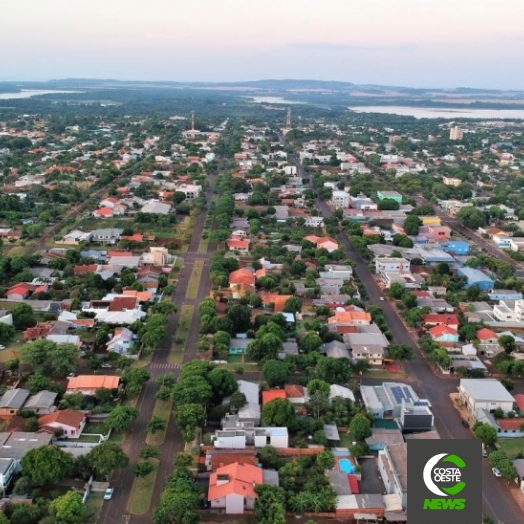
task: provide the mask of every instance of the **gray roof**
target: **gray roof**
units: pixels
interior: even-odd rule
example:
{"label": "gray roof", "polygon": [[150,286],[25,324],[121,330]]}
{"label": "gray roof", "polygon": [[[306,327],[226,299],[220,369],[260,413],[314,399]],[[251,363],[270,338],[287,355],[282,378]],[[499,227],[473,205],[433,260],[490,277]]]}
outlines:
{"label": "gray roof", "polygon": [[336,470],[330,470],[326,472],[329,479],[333,489],[339,496],[344,495],[351,495],[352,493],[348,479],[348,475],[344,473],[340,472]]}
{"label": "gray roof", "polygon": [[248,345],[253,339],[247,339],[249,338],[242,339],[236,338],[232,338],[230,341],[229,348],[232,349],[246,349]]}
{"label": "gray roof", "polygon": [[340,441],[340,438],[337,427],[335,424],[326,424],[323,426],[323,430],[327,439],[333,441]]}
{"label": "gray roof", "polygon": [[46,434],[30,432],[2,432],[0,435],[0,458],[11,458],[20,459],[30,450],[51,444],[53,437],[51,434]]}
{"label": "gray roof", "polygon": [[325,352],[326,356],[333,358],[343,358],[350,359],[351,357],[350,353],[347,347],[344,343],[337,341],[333,341],[323,345],[321,349]]}
{"label": "gray roof", "polygon": [[0,409],[4,408],[15,409],[21,409],[24,404],[29,396],[29,391],[21,388],[16,389],[8,390],[2,397],[0,401]]}
{"label": "gray roof", "polygon": [[123,229],[111,228],[100,228],[102,229],[97,229],[93,231],[92,232],[92,236],[104,236],[120,237],[123,231]]}
{"label": "gray roof", "polygon": [[514,398],[498,380],[494,379],[460,379],[460,388],[465,390],[470,397],[477,401],[504,402],[514,402]]}
{"label": "gray roof", "polygon": [[260,403],[259,398],[259,391],[260,389],[259,384],[243,380],[239,380],[238,385],[239,391],[244,394],[248,403],[258,404]]}
{"label": "gray roof", "polygon": [[270,469],[264,469],[263,472],[263,484],[267,484],[279,487],[279,474],[276,470]]}
{"label": "gray roof", "polygon": [[28,399],[24,406],[24,409],[34,409],[49,408],[53,406],[57,397],[57,393],[46,390],[42,390],[36,394],[28,398]]}

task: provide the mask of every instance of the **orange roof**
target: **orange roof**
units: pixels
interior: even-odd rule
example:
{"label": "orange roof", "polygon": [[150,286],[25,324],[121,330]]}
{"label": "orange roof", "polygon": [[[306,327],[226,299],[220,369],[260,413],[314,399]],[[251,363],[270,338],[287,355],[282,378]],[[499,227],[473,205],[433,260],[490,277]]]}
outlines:
{"label": "orange roof", "polygon": [[516,403],[520,410],[524,412],[524,394],[515,394],[514,397]]}
{"label": "orange roof", "polygon": [[117,296],[110,302],[109,307],[109,311],[116,312],[114,311],[119,311],[135,309],[138,300],[136,296]]}
{"label": "orange roof", "polygon": [[458,331],[446,325],[438,325],[429,329],[429,334],[430,333],[432,337],[439,337],[447,334],[454,335],[458,335]]}
{"label": "orange roof", "polygon": [[105,207],[101,207],[103,208],[97,209],[94,213],[94,214],[104,216],[109,216],[113,214],[113,212],[112,208]]}
{"label": "orange roof", "polygon": [[232,239],[230,239],[226,241],[227,246],[230,248],[248,248],[250,243],[250,240]]}
{"label": "orange roof", "polygon": [[264,304],[274,304],[274,312],[283,312],[286,301],[290,298],[292,298],[292,295],[280,295],[276,293],[269,293],[262,291],[257,294],[262,300]]}
{"label": "orange roof", "polygon": [[262,404],[264,405],[269,402],[275,399],[280,398],[286,398],[286,392],[283,390],[270,390],[268,391],[263,391],[262,394]]}
{"label": "orange roof", "polygon": [[102,388],[111,389],[115,389],[119,387],[120,377],[107,375],[80,375],[77,377],[73,377],[68,380],[67,390],[96,389]]}
{"label": "orange roof", "polygon": [[370,313],[363,311],[353,311],[337,311],[334,316],[328,318],[328,323],[341,323],[362,322],[366,322],[370,323],[372,319]]}
{"label": "orange roof", "polygon": [[140,233],[134,233],[133,235],[125,236],[120,236],[121,240],[133,241],[138,242],[142,242],[143,238],[143,235]]}
{"label": "orange roof", "polygon": [[129,251],[109,251],[107,256],[110,258],[113,257],[118,257],[123,256],[127,257],[129,256],[133,256],[133,253]]}
{"label": "orange roof", "polygon": [[476,337],[480,340],[485,340],[489,339],[498,338],[496,333],[495,332],[491,330],[486,328],[481,328],[483,329],[479,329],[476,333]]}
{"label": "orange roof", "polygon": [[95,324],[95,319],[76,319],[71,321],[75,326],[82,327],[93,327]]}
{"label": "orange roof", "polygon": [[524,419],[522,418],[515,418],[511,419],[508,418],[504,419],[497,419],[497,423],[502,430],[513,431],[518,431],[523,424],[524,423]]}
{"label": "orange roof", "polygon": [[141,291],[141,292],[134,290],[124,290],[122,295],[128,296],[132,296],[137,298],[139,302],[147,302],[151,300],[153,296],[153,293],[145,291]]}
{"label": "orange roof", "polygon": [[[262,468],[247,464],[241,464],[237,462],[217,469],[216,472],[211,473],[209,485],[208,498],[210,500],[218,499],[231,494],[237,494],[251,498],[257,498],[254,488],[256,484],[263,484],[263,472]],[[221,485],[217,485],[218,477],[228,477],[228,481]]]}
{"label": "orange roof", "polygon": [[47,425],[51,423],[56,423],[61,424],[72,427],[77,428],[85,418],[85,414],[79,411],[71,409],[60,410],[56,411],[50,414],[41,416],[38,420],[39,424],[43,426]]}
{"label": "orange roof", "polygon": [[459,320],[457,314],[428,314],[423,317],[423,322],[426,324],[434,324],[459,325]]}
{"label": "orange roof", "polygon": [[290,384],[285,386],[285,390],[286,398],[303,398],[304,396],[304,387],[299,385],[294,384]]}
{"label": "orange roof", "polygon": [[229,284],[242,284],[255,285],[255,277],[252,271],[246,268],[241,268],[230,273],[229,280]]}
{"label": "orange roof", "polygon": [[260,278],[265,276],[267,275],[266,270],[262,268],[256,271],[255,270],[255,274],[256,278]]}
{"label": "orange roof", "polygon": [[90,264],[92,265],[75,265],[73,269],[75,275],[79,275],[87,273],[89,273],[97,271],[99,265],[95,264]]}

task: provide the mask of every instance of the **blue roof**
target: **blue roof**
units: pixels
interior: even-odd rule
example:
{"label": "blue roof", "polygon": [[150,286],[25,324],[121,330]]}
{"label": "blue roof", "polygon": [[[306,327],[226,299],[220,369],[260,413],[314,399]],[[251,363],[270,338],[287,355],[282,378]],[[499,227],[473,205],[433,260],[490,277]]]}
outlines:
{"label": "blue roof", "polygon": [[458,270],[458,274],[466,277],[470,281],[486,281],[493,282],[493,280],[486,274],[480,270],[475,268],[466,267],[462,267]]}

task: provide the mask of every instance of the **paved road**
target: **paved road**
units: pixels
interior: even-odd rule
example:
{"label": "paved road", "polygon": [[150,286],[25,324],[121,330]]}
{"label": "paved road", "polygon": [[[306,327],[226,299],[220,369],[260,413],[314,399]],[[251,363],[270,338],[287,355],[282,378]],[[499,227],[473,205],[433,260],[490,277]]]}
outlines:
{"label": "paved road", "polygon": [[[420,350],[415,339],[401,320],[394,305],[388,301],[381,301],[380,298],[383,294],[368,266],[361,258],[351,245],[347,236],[344,232],[339,232],[338,239],[348,258],[355,263],[355,271],[362,281],[366,288],[370,302],[381,306],[385,319],[396,342],[407,344],[415,349],[416,360],[405,363],[404,367],[411,378],[409,382],[420,396],[429,400],[432,406],[435,419],[435,426],[442,438],[447,439],[472,439],[471,431],[462,426],[460,416],[453,406],[449,397],[450,393],[457,391],[459,380],[439,378],[433,371]],[[483,509],[485,513],[496,519],[498,524],[524,523],[524,511],[519,506],[502,480],[493,476],[486,460],[483,460]],[[317,199],[317,206],[323,216],[328,217],[332,216],[332,210],[324,200]],[[297,170],[301,178],[308,178],[301,164],[296,160]]]}
{"label": "paved road", "polygon": [[[145,446],[146,426],[154,409],[155,397],[158,387],[154,379],[161,375],[172,373],[177,376],[182,364],[169,364],[169,355],[179,318],[182,305],[198,305],[207,295],[210,289],[209,258],[216,246],[210,243],[206,253],[198,253],[198,247],[202,234],[207,210],[203,209],[197,221],[187,253],[183,255],[184,263],[172,301],[177,308],[177,312],[170,316],[165,336],[155,351],[151,362],[147,368],[152,378],[144,387],[138,399],[137,408],[140,414],[131,432],[121,447],[130,456],[130,466],[120,471],[111,481],[116,490],[111,501],[104,502],[98,524],[145,524],[151,522],[152,510],[159,505],[160,496],[164,488],[166,478],[173,470],[172,462],[175,454],[184,450],[184,442],[171,416],[164,443],[160,448],[160,463],[151,505],[151,511],[142,516],[131,515],[127,514],[127,505],[134,478],[130,469],[138,459],[138,452]],[[196,358],[199,333],[199,316],[195,313],[189,330],[183,362],[187,362]],[[186,299],[186,293],[195,260],[204,260],[204,267],[196,299]],[[206,195],[208,204],[211,200],[217,176],[213,174],[210,178],[210,186]]]}

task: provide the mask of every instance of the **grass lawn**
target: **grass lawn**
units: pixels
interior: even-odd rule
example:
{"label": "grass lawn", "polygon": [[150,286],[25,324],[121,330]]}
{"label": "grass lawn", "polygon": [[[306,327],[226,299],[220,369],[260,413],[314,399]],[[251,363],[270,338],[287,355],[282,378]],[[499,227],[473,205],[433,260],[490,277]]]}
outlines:
{"label": "grass lawn", "polygon": [[134,479],[131,494],[128,505],[128,510],[131,514],[142,515],[148,512],[150,507],[158,470],[159,460],[157,459],[149,459],[151,463],[155,466],[154,470],[148,475],[146,477]]}
{"label": "grass lawn", "polygon": [[[22,335],[17,333],[14,340],[6,346],[6,350],[0,350],[0,362],[4,363],[12,359],[19,358],[19,348],[26,343],[20,338]],[[4,309],[2,305],[0,305],[0,309]]]}
{"label": "grass lawn", "polygon": [[182,363],[184,354],[184,350],[177,350],[175,345],[174,347],[170,352],[168,358],[168,362],[171,364],[178,364]]}
{"label": "grass lawn", "polygon": [[153,434],[147,434],[146,439],[146,444],[150,446],[158,446],[164,443],[167,430],[167,426],[172,412],[173,407],[173,403],[169,401],[156,400],[155,405],[152,416],[158,416],[166,420],[166,428],[162,431],[158,431]]}
{"label": "grass lawn", "polygon": [[238,354],[240,355],[228,355],[228,356],[227,360],[229,364],[241,364],[242,362],[242,355]]}
{"label": "grass lawn", "polygon": [[197,249],[199,253],[206,253],[209,245],[209,240],[207,239],[201,239],[198,246],[198,249]]}
{"label": "grass lawn", "polygon": [[94,524],[98,521],[100,512],[104,501],[103,497],[104,493],[97,493],[91,492],[87,498],[86,503],[87,515],[86,524]]}
{"label": "grass lawn", "polygon": [[83,434],[75,440],[79,442],[94,443],[99,443],[100,441],[100,437],[96,435],[86,435]]}
{"label": "grass lawn", "polygon": [[339,433],[340,439],[340,447],[350,448],[352,446],[353,440],[351,437],[352,436],[348,433]]}
{"label": "grass lawn", "polygon": [[197,298],[200,285],[200,281],[202,276],[204,264],[204,260],[196,260],[194,263],[192,272],[190,277],[186,294],[186,299],[195,299]]}
{"label": "grass lawn", "polygon": [[516,458],[520,454],[524,454],[524,438],[507,438],[505,439],[503,438],[498,440],[498,445],[499,443],[501,449],[505,451],[512,458]]}
{"label": "grass lawn", "polygon": [[103,435],[107,434],[107,432],[103,423],[88,422],[85,426],[83,430],[82,434],[103,434]]}
{"label": "grass lawn", "polygon": [[152,360],[153,352],[150,352],[150,353],[140,357],[138,360],[133,361],[132,365],[131,363],[131,368],[142,368],[148,366]]}
{"label": "grass lawn", "polygon": [[[195,306],[191,305],[184,305],[181,307],[180,314],[178,324],[175,332],[174,343],[175,347],[179,347],[180,349],[184,350],[188,334],[191,325],[194,312]],[[175,343],[178,339],[182,343]]]}

